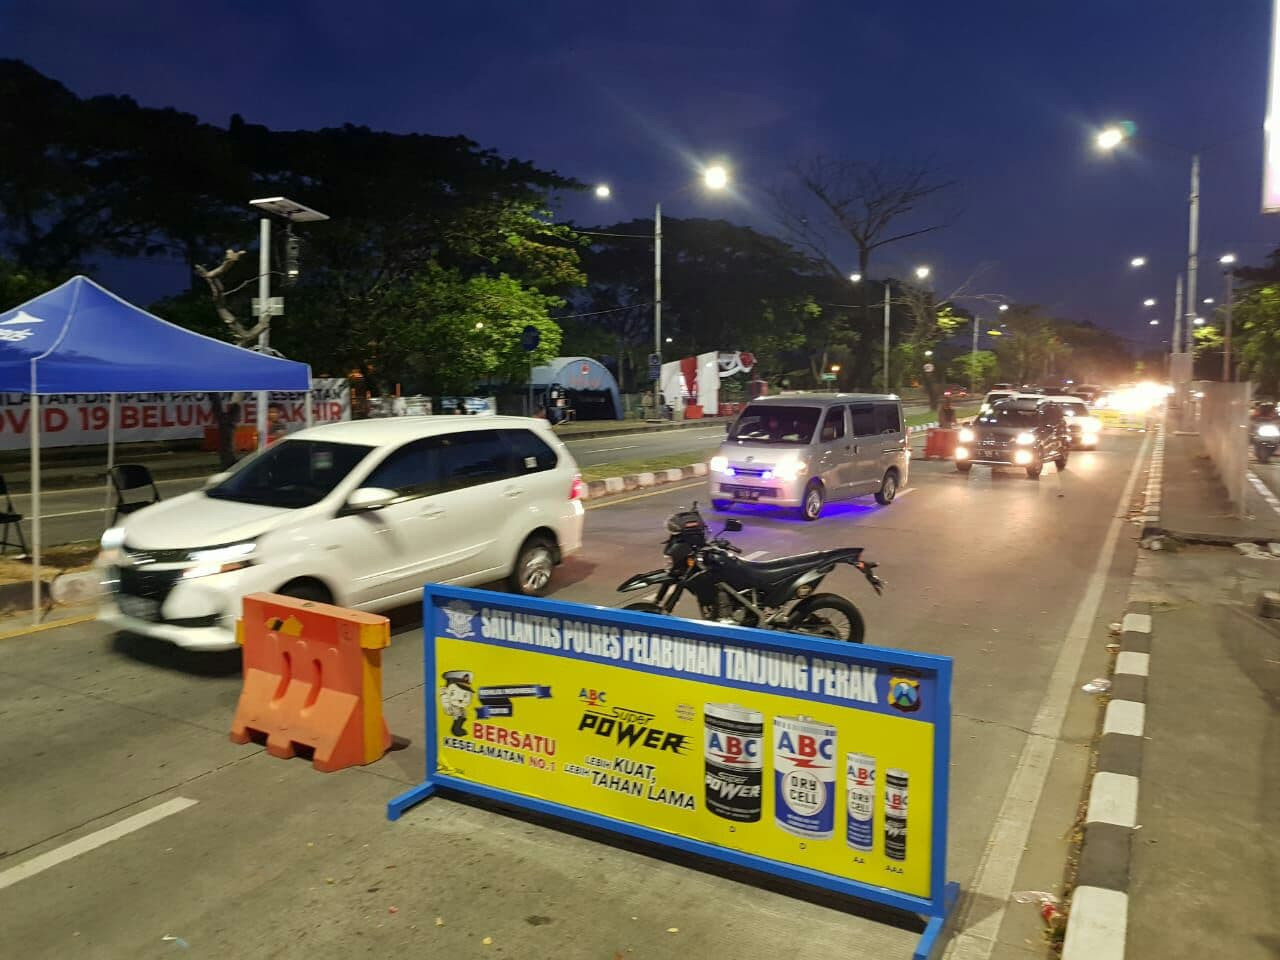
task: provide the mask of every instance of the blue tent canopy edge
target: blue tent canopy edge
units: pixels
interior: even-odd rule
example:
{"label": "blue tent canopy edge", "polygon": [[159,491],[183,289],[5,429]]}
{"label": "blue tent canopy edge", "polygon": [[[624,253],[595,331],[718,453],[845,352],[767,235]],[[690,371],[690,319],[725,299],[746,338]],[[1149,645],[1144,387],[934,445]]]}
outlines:
{"label": "blue tent canopy edge", "polygon": [[580,357],[556,357],[547,364],[535,367],[532,372],[532,383],[536,391],[543,391],[555,383],[571,392],[577,391],[608,394],[613,413],[613,419],[624,419],[624,412],[618,385],[614,377],[604,365],[593,359]]}

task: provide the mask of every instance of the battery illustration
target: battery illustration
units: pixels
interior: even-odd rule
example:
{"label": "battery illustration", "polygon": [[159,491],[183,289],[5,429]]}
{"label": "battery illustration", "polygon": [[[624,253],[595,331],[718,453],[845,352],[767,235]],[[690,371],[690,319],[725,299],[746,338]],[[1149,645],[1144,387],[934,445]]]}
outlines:
{"label": "battery illustration", "polygon": [[775,818],[780,828],[806,839],[824,839],[833,836],[836,799],[836,728],[807,717],[774,717],[772,734],[775,792]]}
{"label": "battery illustration", "polygon": [[715,815],[735,822],[758,822],[762,815],[763,746],[763,713],[732,704],[706,704],[704,708],[706,808]]}
{"label": "battery illustration", "polygon": [[885,773],[885,853],[889,859],[901,861],[906,860],[907,838],[908,793],[908,774],[905,770],[887,769]]}
{"label": "battery illustration", "polygon": [[847,843],[853,850],[870,851],[873,846],[873,830],[875,795],[876,758],[867,754],[847,753],[846,760],[847,823]]}

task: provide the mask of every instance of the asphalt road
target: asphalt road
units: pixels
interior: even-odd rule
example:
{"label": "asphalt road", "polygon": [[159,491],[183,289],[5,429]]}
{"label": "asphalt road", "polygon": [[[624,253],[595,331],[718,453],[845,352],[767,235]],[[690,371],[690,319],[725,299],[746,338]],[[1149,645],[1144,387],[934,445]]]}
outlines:
{"label": "asphalt road", "polygon": [[[621,434],[593,439],[565,440],[579,466],[585,466],[688,452],[700,455],[724,437],[724,426],[718,425],[712,428],[691,428],[648,433]],[[109,520],[109,514],[103,511],[107,495],[102,487],[49,491],[42,494],[43,536],[46,545],[98,539]],[[157,485],[163,497],[170,498],[201,487],[202,478],[160,481]],[[15,509],[29,519],[24,524],[24,531],[30,538],[31,497],[24,494],[14,496]]]}
{"label": "asphalt road", "polygon": [[[193,955],[298,958],[411,955],[597,958],[713,956],[751,960],[803,955],[909,956],[917,934],[838,900],[776,885],[746,885],[742,876],[454,799],[434,798],[392,825],[382,819],[386,800],[423,776],[421,636],[410,610],[396,613],[394,642],[385,659],[384,696],[389,727],[413,742],[370,766],[327,776],[226,740],[240,682],[236,656],[195,658],[86,624],[0,642],[0,944],[20,944],[25,957],[168,957],[188,944]],[[865,611],[869,642],[953,656],[955,663],[949,876],[964,887],[961,945],[951,960],[1017,960],[1046,956],[1035,907],[1009,903],[1011,889],[1054,889],[1062,877],[1097,720],[1097,705],[1078,686],[1106,669],[1106,625],[1123,611],[1135,550],[1125,494],[1138,479],[1143,435],[1107,434],[1099,451],[1074,455],[1065,474],[1047,471],[1039,481],[977,467],[967,478],[945,463],[913,463],[912,485],[887,509],[868,502],[838,505],[816,525],[767,509],[744,508],[740,547],[766,557],[841,544],[865,546],[890,585],[881,599],[844,567],[823,586],[848,595]],[[663,519],[679,506],[708,497],[701,481],[590,505],[585,550],[558,571],[557,598],[620,606],[614,587],[630,573],[659,566]],[[43,854],[53,866],[30,875],[25,865]]]}

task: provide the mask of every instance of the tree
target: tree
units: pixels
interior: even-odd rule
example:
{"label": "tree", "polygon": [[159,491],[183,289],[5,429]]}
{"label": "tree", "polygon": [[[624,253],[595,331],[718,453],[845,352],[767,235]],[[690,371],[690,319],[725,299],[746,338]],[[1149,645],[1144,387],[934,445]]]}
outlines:
{"label": "tree", "polygon": [[998,362],[995,352],[988,350],[980,350],[976,352],[965,352],[958,355],[948,365],[948,379],[963,385],[973,384],[977,389],[985,389],[994,378]]}
{"label": "tree", "polygon": [[1258,382],[1260,395],[1275,396],[1280,389],[1280,284],[1271,283],[1259,285],[1247,290],[1235,300],[1233,308],[1233,333],[1237,334],[1233,342],[1233,355],[1239,357],[1239,377]]}
{"label": "tree", "polygon": [[19,267],[11,261],[0,258],[0,311],[6,311],[49,290],[67,278],[63,277],[56,279]]}

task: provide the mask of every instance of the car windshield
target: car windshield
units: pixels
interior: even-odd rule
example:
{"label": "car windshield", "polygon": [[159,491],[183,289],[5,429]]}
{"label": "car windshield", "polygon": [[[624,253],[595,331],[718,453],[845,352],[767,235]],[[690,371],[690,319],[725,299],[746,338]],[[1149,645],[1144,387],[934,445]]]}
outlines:
{"label": "car windshield", "polygon": [[1269,402],[1264,402],[1256,405],[1254,409],[1254,417],[1258,419],[1273,419],[1277,418],[1277,404]]}
{"label": "car windshield", "polygon": [[1056,403],[1061,409],[1065,417],[1070,418],[1088,416],[1088,409],[1086,404],[1082,402],[1059,402]]}
{"label": "car windshield", "polygon": [[219,484],[205,492],[209,498],[250,504],[292,509],[310,506],[325,498],[374,448],[363,445],[296,439],[286,439],[269,448]]}
{"label": "car windshield", "polygon": [[1009,403],[999,403],[990,410],[981,415],[977,421],[980,425],[995,427],[1013,427],[1024,428],[1037,426],[1040,422],[1038,413],[1033,409],[1021,408]]}
{"label": "car windshield", "polygon": [[730,439],[758,443],[805,445],[811,442],[821,412],[820,408],[814,407],[773,404],[750,404],[743,412],[730,434]]}

